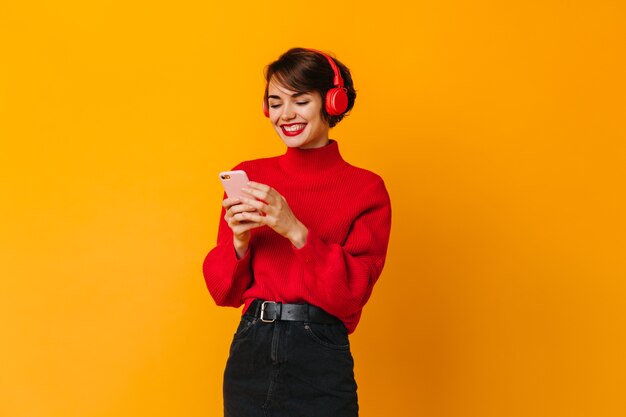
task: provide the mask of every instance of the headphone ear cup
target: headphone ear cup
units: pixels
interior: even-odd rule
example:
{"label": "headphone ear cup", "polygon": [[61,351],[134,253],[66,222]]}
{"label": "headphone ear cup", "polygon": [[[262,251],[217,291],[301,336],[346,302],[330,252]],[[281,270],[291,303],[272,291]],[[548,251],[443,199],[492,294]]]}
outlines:
{"label": "headphone ear cup", "polygon": [[265,116],[265,117],[269,117],[269,111],[266,100],[264,98],[263,103],[263,112]]}
{"label": "headphone ear cup", "polygon": [[326,97],[326,105],[325,103],[326,112],[331,116],[337,116],[343,114],[346,110],[348,106],[348,97],[345,88],[332,88],[327,92]]}

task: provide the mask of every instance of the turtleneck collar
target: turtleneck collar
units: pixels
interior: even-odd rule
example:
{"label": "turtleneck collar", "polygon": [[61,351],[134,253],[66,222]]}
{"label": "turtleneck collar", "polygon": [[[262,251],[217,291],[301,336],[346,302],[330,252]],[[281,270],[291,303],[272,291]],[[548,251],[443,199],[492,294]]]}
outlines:
{"label": "turtleneck collar", "polygon": [[279,164],[287,173],[303,173],[320,172],[332,170],[336,168],[343,163],[343,159],[340,154],[337,142],[331,139],[328,145],[320,148],[306,149],[292,148],[288,148],[286,153],[279,158]]}

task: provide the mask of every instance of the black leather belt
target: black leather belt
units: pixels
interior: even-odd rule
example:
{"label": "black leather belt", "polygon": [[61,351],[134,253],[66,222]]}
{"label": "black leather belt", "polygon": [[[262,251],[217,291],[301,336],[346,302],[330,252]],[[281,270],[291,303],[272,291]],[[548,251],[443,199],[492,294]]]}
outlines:
{"label": "black leather belt", "polygon": [[255,299],[250,305],[245,314],[246,315],[258,318],[263,322],[286,321],[298,321],[314,323],[322,323],[329,324],[342,323],[339,319],[318,307],[308,304],[285,304],[278,302]]}

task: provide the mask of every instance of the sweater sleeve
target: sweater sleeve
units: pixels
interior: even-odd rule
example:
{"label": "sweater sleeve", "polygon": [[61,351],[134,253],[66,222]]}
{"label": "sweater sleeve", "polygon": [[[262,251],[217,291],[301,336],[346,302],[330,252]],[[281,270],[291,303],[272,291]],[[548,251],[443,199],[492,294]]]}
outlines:
{"label": "sweater sleeve", "polygon": [[232,232],[224,219],[224,209],[222,209],[222,214],[219,225],[218,232],[217,246],[212,249],[205,258],[203,265],[203,271],[205,282],[210,293],[217,305],[237,307],[243,305],[242,294],[251,284],[252,280],[250,248],[242,259],[237,259],[236,252],[233,243]]}
{"label": "sweater sleeve", "polygon": [[296,255],[304,265],[304,284],[314,297],[318,305],[328,312],[340,318],[359,313],[369,298],[373,288],[382,271],[385,261],[391,226],[391,207],[388,193],[383,182],[381,178],[361,196],[368,203],[352,223],[349,233],[343,243],[326,243],[310,227],[305,245],[299,249],[293,247]]}

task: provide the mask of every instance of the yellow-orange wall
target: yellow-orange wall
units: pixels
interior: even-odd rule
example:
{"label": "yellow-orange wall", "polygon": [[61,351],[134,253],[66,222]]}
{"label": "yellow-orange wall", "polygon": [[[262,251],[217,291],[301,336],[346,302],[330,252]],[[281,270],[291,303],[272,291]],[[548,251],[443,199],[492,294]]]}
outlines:
{"label": "yellow-orange wall", "polygon": [[64,417],[221,416],[221,374],[239,311],[215,307],[204,285],[200,263],[214,242],[222,194],[215,174],[243,160],[282,153],[284,148],[261,111],[264,66],[292,45],[331,51],[352,68],[359,95],[354,112],[332,132],[347,160],[384,176],[394,204],[393,227],[387,266],[352,340],[363,417],[389,416],[442,417],[626,416],[626,248],[625,5],[619,1],[462,1],[308,2],[120,1],[8,1],[0,4],[0,413],[2,417]]}

